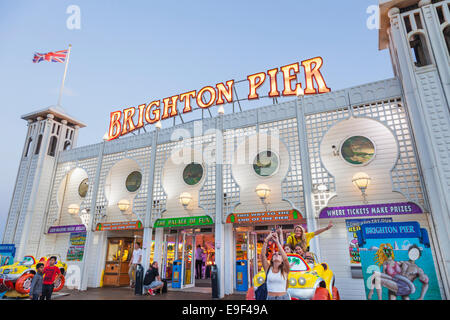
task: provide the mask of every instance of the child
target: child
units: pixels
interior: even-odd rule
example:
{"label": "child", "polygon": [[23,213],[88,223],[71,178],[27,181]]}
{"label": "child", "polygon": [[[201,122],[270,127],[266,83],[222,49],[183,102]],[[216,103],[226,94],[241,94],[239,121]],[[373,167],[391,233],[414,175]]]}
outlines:
{"label": "child", "polygon": [[32,300],[39,300],[40,297],[42,293],[43,278],[44,264],[39,262],[36,266],[36,270],[37,272],[33,278],[31,283],[30,292],[29,294]]}
{"label": "child", "polygon": [[61,276],[61,272],[57,266],[55,266],[57,260],[57,256],[53,256],[49,258],[48,262],[48,266],[44,268],[44,276],[43,281],[42,294],[40,300],[51,300],[52,292],[53,294],[54,285],[55,281]]}

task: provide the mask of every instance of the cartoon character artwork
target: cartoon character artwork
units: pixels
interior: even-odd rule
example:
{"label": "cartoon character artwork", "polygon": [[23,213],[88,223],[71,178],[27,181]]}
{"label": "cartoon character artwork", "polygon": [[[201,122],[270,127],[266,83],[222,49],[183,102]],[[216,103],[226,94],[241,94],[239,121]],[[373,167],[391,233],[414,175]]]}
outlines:
{"label": "cartoon character artwork", "polygon": [[376,254],[376,258],[378,266],[383,266],[383,272],[374,272],[371,278],[372,285],[367,298],[371,301],[374,291],[377,287],[377,295],[380,300],[382,296],[381,286],[387,288],[390,301],[391,300],[396,300],[398,296],[405,300],[410,300],[410,295],[415,293],[416,289],[414,282],[417,278],[422,283],[420,296],[419,296],[418,300],[423,300],[428,288],[429,279],[422,269],[414,262],[420,258],[421,254],[420,248],[416,245],[411,245],[408,251],[409,261],[395,261],[394,252],[391,244],[387,243],[388,244],[382,244]]}
{"label": "cartoon character artwork", "polygon": [[361,230],[358,234],[359,247],[366,292],[368,300],[395,300],[399,299],[406,300],[440,300],[441,296],[427,233],[417,222],[394,222],[392,223],[379,223],[362,225]]}

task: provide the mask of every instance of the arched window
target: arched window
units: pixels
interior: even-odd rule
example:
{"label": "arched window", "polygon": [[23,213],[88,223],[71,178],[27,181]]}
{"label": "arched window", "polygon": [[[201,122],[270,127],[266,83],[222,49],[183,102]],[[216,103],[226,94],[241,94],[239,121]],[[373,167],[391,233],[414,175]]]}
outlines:
{"label": "arched window", "polygon": [[424,35],[420,33],[416,33],[410,37],[410,45],[413,59],[416,67],[422,67],[431,64],[431,60],[430,55]]}
{"label": "arched window", "polygon": [[71,147],[71,142],[69,141],[65,141],[64,145],[64,149],[62,150],[69,150]]}
{"label": "arched window", "polygon": [[443,31],[443,33],[445,41],[449,55],[450,55],[450,25],[448,25]]}
{"label": "arched window", "polygon": [[50,156],[55,156],[55,154],[57,143],[57,138],[56,136],[52,136],[50,140],[48,152],[49,157]]}
{"label": "arched window", "polygon": [[37,143],[35,151],[35,154],[39,154],[40,149],[42,141],[42,135],[41,133],[38,137]]}
{"label": "arched window", "polygon": [[32,142],[32,138],[30,137],[28,140],[26,148],[24,157],[27,157],[29,154],[31,147]]}

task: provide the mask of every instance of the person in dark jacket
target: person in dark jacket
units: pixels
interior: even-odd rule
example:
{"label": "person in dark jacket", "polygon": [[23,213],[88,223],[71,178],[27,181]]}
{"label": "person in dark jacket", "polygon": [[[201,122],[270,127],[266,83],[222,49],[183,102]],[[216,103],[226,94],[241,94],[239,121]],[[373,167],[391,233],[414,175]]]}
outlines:
{"label": "person in dark jacket", "polygon": [[32,280],[30,288],[30,292],[29,294],[31,299],[34,300],[39,300],[41,295],[42,295],[43,279],[43,275],[44,265],[43,263],[38,263],[36,266],[36,273]]}

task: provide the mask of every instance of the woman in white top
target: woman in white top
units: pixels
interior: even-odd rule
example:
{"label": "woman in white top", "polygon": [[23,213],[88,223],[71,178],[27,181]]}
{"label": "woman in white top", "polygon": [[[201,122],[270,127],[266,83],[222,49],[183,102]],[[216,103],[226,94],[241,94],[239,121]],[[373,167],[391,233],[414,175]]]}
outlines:
{"label": "woman in white top", "polygon": [[[288,258],[280,243],[277,232],[272,232],[265,239],[261,252],[261,258],[263,267],[267,274],[266,280],[267,290],[267,300],[290,300],[290,296],[287,292],[287,281],[290,268]],[[267,244],[270,239],[273,239],[278,247],[278,251],[274,252],[270,262],[267,260],[266,253]]]}

